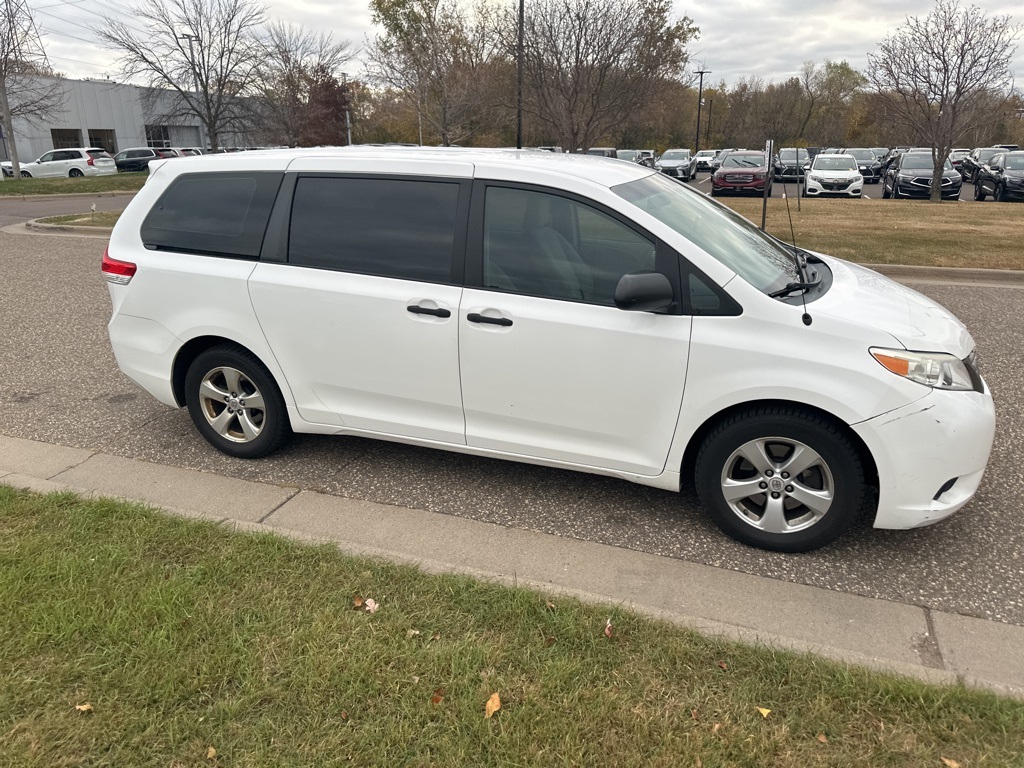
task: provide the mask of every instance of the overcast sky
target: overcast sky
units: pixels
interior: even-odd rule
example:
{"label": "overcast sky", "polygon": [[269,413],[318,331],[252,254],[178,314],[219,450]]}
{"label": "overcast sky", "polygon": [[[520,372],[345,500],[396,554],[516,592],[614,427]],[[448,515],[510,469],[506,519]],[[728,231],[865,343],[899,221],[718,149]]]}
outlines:
{"label": "overcast sky", "polygon": [[[907,15],[926,15],[933,4],[931,0],[704,0],[675,1],[676,13],[690,16],[702,32],[691,48],[693,63],[711,71],[704,84],[717,84],[722,78],[730,85],[745,75],[780,81],[797,74],[803,61],[846,60],[857,70],[866,67],[866,54],[875,49],[879,41],[904,22]],[[90,29],[103,15],[124,17],[133,0],[29,0],[53,66],[73,78],[114,76],[116,55],[100,47]],[[367,34],[373,34],[367,0],[265,0],[271,16],[333,32],[337,38],[361,47]],[[988,15],[1017,13],[1015,21],[1024,23],[1024,5],[1018,0],[974,0]],[[1012,64],[1019,80],[1024,78],[1024,51],[1018,50]],[[361,69],[358,61],[350,67],[354,75]]]}

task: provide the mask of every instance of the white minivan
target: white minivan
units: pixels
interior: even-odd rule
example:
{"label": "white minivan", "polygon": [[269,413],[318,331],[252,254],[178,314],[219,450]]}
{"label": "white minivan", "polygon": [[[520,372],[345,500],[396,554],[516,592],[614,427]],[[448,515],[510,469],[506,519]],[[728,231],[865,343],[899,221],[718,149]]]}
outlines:
{"label": "white minivan", "polygon": [[804,551],[827,544],[847,529],[870,498],[875,527],[905,529],[936,522],[966,505],[980,484],[994,438],[994,402],[978,370],[973,338],[958,320],[935,302],[866,268],[783,244],[705,196],[643,166],[575,155],[497,150],[353,147],[256,152],[152,162],[149,179],[117,222],[102,263],[114,309],[108,331],[120,369],[167,406],[187,407],[198,430],[216,449],[250,459],[276,451],[292,432],[363,436],[607,475],[672,491],[693,482],[705,509],[722,530],[747,544],[781,551]]}

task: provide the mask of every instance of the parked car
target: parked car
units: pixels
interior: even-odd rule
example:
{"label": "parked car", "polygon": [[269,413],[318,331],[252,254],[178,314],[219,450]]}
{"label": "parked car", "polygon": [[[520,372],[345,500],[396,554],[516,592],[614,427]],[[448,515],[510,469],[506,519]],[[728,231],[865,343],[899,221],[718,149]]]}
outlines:
{"label": "parked car", "polygon": [[783,181],[789,179],[798,180],[803,174],[803,168],[811,161],[807,149],[799,148],[782,148],[774,159],[774,181]]}
{"label": "parked car", "polygon": [[1008,151],[1017,151],[1021,148],[1016,144],[999,144],[997,145],[993,145]]}
{"label": "parked car", "polygon": [[730,153],[738,151],[747,151],[742,148],[727,148],[719,150],[719,151],[712,163],[712,171],[717,170],[721,165],[724,160]]}
{"label": "parked car", "polygon": [[854,157],[858,163],[858,168],[866,183],[876,184],[880,182],[882,174],[880,161],[871,148],[842,148],[839,154],[846,154]]}
{"label": "parked car", "polygon": [[723,194],[746,194],[763,195],[767,184],[770,195],[771,183],[771,171],[764,152],[748,151],[733,151],[723,160],[721,166],[712,174],[711,195],[716,196]]}
{"label": "parked car", "polygon": [[587,155],[593,155],[611,158],[616,158],[616,149],[609,147],[591,147],[586,152]]}
{"label": "parked car", "polygon": [[204,153],[200,148],[192,147],[185,147],[181,148],[173,148],[179,156],[196,156],[204,154]]}
{"label": "parked car", "polygon": [[133,172],[146,171],[151,160],[167,159],[178,156],[176,152],[167,148],[138,147],[123,150],[114,156],[117,171],[124,172]]}
{"label": "parked car", "polygon": [[988,147],[986,148],[976,148],[962,159],[959,171],[962,181],[969,181],[975,184],[979,172],[982,167],[989,162],[993,156],[1005,150],[999,147]]}
{"label": "parked car", "polygon": [[960,171],[963,159],[970,154],[971,150],[970,148],[954,148],[950,153],[949,157],[951,165],[953,166],[954,170]]}
{"label": "parked car", "polygon": [[899,157],[910,149],[909,147],[895,147],[880,159],[881,170],[883,178],[890,167]]}
{"label": "parked car", "polygon": [[666,150],[655,165],[655,169],[667,175],[688,181],[696,175],[697,161],[688,148]]}
{"label": "parked car", "polygon": [[890,151],[888,147],[873,147],[869,149],[871,149],[879,160],[879,162],[887,155],[889,151]]}
{"label": "parked car", "polygon": [[615,157],[618,159],[641,164],[643,159],[639,150],[625,149],[616,150]]}
{"label": "parked car", "polygon": [[640,162],[650,168],[654,168],[658,158],[658,157],[654,149],[643,149],[642,150],[638,150],[642,159]]}
{"label": "parked car", "polygon": [[696,163],[695,172],[706,171],[711,171],[713,168],[713,164],[719,153],[719,150],[713,149],[699,150],[695,155]]}
{"label": "parked car", "polygon": [[800,552],[827,544],[849,528],[869,501],[876,528],[912,528],[936,522],[964,506],[978,489],[990,454],[995,426],[992,395],[978,372],[974,341],[962,324],[936,302],[860,266],[784,245],[693,188],[633,164],[492,150],[290,149],[253,158],[226,156],[160,161],[116,223],[102,261],[113,309],[107,330],[119,368],[168,407],[186,408],[201,436],[227,455],[252,459],[282,448],[291,432],[362,436],[613,476],[674,492],[692,479],[703,506],[723,531],[752,546]]}
{"label": "parked car", "polygon": [[804,197],[819,197],[831,195],[853,197],[862,197],[864,178],[859,169],[857,159],[848,154],[817,154],[813,160],[805,175],[803,193]]}
{"label": "parked car", "polygon": [[[86,148],[65,148],[52,150],[45,153],[35,160],[20,164],[20,176],[27,178],[78,177],[116,174],[117,170],[114,160],[105,149],[93,147]],[[9,162],[3,162],[2,167],[3,176],[13,177],[13,165]]]}
{"label": "parked car", "polygon": [[983,201],[990,195],[998,202],[1005,202],[1013,200],[1024,200],[1024,151],[1010,151],[993,156],[987,165],[980,168],[974,190],[974,200]]}
{"label": "parked car", "polygon": [[[901,155],[884,176],[882,195],[883,199],[913,197],[930,198],[933,169],[933,162],[931,150],[909,151]],[[960,173],[955,171],[948,158],[944,162],[941,186],[941,199],[959,199],[962,183]]]}

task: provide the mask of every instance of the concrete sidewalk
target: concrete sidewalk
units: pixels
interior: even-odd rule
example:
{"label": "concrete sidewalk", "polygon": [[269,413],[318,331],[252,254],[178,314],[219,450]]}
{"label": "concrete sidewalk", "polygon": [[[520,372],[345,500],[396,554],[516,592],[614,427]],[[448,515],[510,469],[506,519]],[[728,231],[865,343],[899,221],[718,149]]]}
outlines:
{"label": "concrete sidewalk", "polygon": [[576,596],[588,601],[621,605],[708,633],[759,644],[817,653],[830,658],[895,672],[938,683],[960,681],[1024,699],[1024,627],[1005,624],[770,579],[604,545],[427,512],[243,480],[0,435],[0,483],[42,492],[67,490],[145,502],[175,514],[219,521],[238,530],[271,532],[310,542],[332,542],[348,553],[411,563],[431,572],[449,571]]}

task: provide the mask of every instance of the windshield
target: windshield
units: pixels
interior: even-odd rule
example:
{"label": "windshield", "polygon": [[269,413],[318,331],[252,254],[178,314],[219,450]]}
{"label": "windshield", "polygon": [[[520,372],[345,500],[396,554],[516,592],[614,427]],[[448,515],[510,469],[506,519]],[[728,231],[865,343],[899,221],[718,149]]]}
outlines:
{"label": "windshield", "polygon": [[806,161],[808,158],[808,152],[804,149],[795,150],[793,149],[782,149],[780,152],[780,158],[781,162],[791,164],[796,162],[798,156],[800,161]]}
{"label": "windshield", "polygon": [[734,153],[729,155],[722,163],[723,167],[757,168],[765,165],[763,154],[738,154]]}
{"label": "windshield", "polygon": [[979,152],[977,160],[983,164],[987,164],[991,159],[994,155],[998,154],[1002,150],[998,149],[992,150],[984,150]]}
{"label": "windshield", "polygon": [[872,150],[868,149],[848,149],[843,153],[851,155],[859,161],[862,162],[873,162],[877,160],[877,158]]}
{"label": "windshield", "polygon": [[[906,170],[919,170],[926,169],[931,170],[933,167],[932,157],[930,153],[905,153],[902,158],[901,169]],[[944,163],[944,169],[949,170],[953,169],[947,157]]]}
{"label": "windshield", "polygon": [[757,289],[767,293],[783,288],[789,282],[801,279],[793,255],[743,217],[704,195],[658,174],[612,187],[613,192],[665,224],[732,270]]}
{"label": "windshield", "polygon": [[634,150],[619,150],[615,153],[618,159],[633,161],[637,158],[638,152]]}
{"label": "windshield", "polygon": [[1004,168],[1010,170],[1024,170],[1024,155],[1013,155],[1011,156],[1006,156],[1004,160]]}
{"label": "windshield", "polygon": [[680,150],[671,150],[665,152],[661,157],[662,160],[682,160],[689,159],[689,152]]}
{"label": "windshield", "polygon": [[697,153],[696,157],[713,157],[716,155],[716,151],[712,150],[702,150]]}
{"label": "windshield", "polygon": [[856,161],[852,158],[847,156],[837,155],[826,156],[820,155],[813,160],[812,167],[813,170],[857,170]]}

